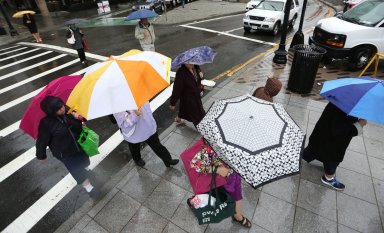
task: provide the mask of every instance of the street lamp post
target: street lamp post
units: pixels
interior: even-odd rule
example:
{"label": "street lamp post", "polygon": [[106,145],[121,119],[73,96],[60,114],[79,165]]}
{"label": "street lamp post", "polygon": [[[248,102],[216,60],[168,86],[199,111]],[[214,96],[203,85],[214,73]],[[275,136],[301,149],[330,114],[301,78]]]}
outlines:
{"label": "street lamp post", "polygon": [[9,27],[9,31],[11,36],[15,36],[19,34],[18,33],[11,23],[8,17],[8,16],[4,10],[2,5],[0,2],[0,10],[2,13]]}
{"label": "street lamp post", "polygon": [[287,0],[284,11],[284,17],[283,26],[281,34],[281,38],[278,50],[275,51],[275,55],[273,58],[273,62],[279,64],[286,64],[287,62],[287,52],[285,46],[288,22],[290,10],[292,2],[292,0]]}
{"label": "street lamp post", "polygon": [[295,34],[292,40],[290,47],[291,49],[294,45],[303,44],[304,44],[304,35],[302,31],[302,28],[305,14],[307,2],[307,0],[304,0],[303,3],[301,15],[298,31]]}

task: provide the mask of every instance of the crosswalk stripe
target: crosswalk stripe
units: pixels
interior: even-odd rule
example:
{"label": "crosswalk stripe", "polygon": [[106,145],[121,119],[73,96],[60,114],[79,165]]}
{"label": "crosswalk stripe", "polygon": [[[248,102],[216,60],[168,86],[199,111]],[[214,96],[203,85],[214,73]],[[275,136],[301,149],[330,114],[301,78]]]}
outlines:
{"label": "crosswalk stripe", "polygon": [[[4,233],[22,232],[27,232],[38,222],[63,198],[76,186],[76,182],[72,176],[68,174],[52,188],[22,214],[3,230]],[[91,162],[89,167],[91,170],[94,168],[124,140],[120,132],[121,131],[116,131],[110,138],[99,147],[100,154],[96,156],[90,158]],[[157,96],[150,102],[152,110],[155,111],[159,107],[170,97],[170,93],[172,92],[173,84],[164,90],[161,94]]]}
{"label": "crosswalk stripe", "polygon": [[1,89],[0,90],[0,94],[6,92],[23,85],[27,83],[42,77],[49,74],[57,71],[64,68],[69,66],[78,62],[78,60],[76,59],[71,61],[54,68],[38,74],[36,75],[21,81],[14,84]]}
{"label": "crosswalk stripe", "polygon": [[61,58],[67,56],[66,54],[61,54],[59,55],[54,57],[41,62],[35,64],[18,70],[7,74],[6,75],[0,76],[0,80],[2,80],[11,77],[15,75],[26,71],[37,67],[53,61]]}
{"label": "crosswalk stripe", "polygon": [[29,48],[27,47],[23,47],[10,51],[5,52],[0,54],[0,56],[3,55],[15,52],[21,50]]}
{"label": "crosswalk stripe", "polygon": [[0,58],[0,62],[3,61],[13,58],[20,56],[36,51],[40,50],[39,48],[35,48],[37,49],[33,49],[22,53],[19,53],[15,55],[11,56],[1,59]]}
{"label": "crosswalk stripe", "polygon": [[0,66],[0,70],[13,66],[26,61],[34,59],[38,57],[43,56],[47,54],[54,52],[52,51],[47,51],[45,52],[40,54],[27,58],[11,63],[3,66]]}
{"label": "crosswalk stripe", "polygon": [[21,47],[19,45],[15,45],[15,46],[8,47],[6,48],[0,49],[0,51],[4,51],[12,48]]}
{"label": "crosswalk stripe", "polygon": [[18,129],[20,122],[20,120],[16,122],[11,125],[10,125],[5,128],[1,130],[0,131],[0,137],[5,137]]}

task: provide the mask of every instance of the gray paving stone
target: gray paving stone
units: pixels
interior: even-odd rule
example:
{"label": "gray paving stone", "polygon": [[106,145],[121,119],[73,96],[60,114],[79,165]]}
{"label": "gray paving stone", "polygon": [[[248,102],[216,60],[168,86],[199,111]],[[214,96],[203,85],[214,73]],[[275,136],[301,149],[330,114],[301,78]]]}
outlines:
{"label": "gray paving stone", "polygon": [[306,139],[305,146],[307,146],[309,141],[309,139],[315,127],[315,124],[308,123],[307,125],[306,132]]}
{"label": "gray paving stone", "polygon": [[178,156],[186,149],[187,149],[194,139],[192,138],[186,137],[174,132],[172,132],[167,138],[166,136],[165,142],[163,145],[168,149],[170,153]]}
{"label": "gray paving stone", "polygon": [[218,99],[224,99],[239,96],[246,94],[248,94],[249,93],[245,91],[233,90],[224,87],[212,96],[213,98]]}
{"label": "gray paving stone", "polygon": [[368,158],[372,174],[372,178],[373,177],[380,180],[384,181],[384,160],[375,158],[374,157],[370,157]]}
{"label": "gray paving stone", "polygon": [[132,217],[139,208],[140,204],[129,196],[122,192],[118,192],[114,198],[95,216],[94,220],[109,232],[112,233],[116,232],[120,232],[127,223]]}
{"label": "gray paving stone", "polygon": [[[119,189],[123,188],[130,179],[137,173],[140,168],[138,166],[134,165],[134,167],[130,170],[128,174],[120,180],[116,186],[117,189]],[[134,163],[132,160],[128,163],[132,163],[132,164]]]}
{"label": "gray paving stone", "polygon": [[237,90],[241,92],[249,93],[251,96],[252,92],[251,92],[254,87],[249,85],[235,82],[231,82],[226,85],[225,86],[226,89]]}
{"label": "gray paving stone", "polygon": [[350,150],[363,154],[367,154],[365,147],[364,141],[363,138],[364,137],[358,136],[354,137],[353,137],[349,145],[348,150]]}
{"label": "gray paving stone", "polygon": [[93,218],[101,211],[104,207],[119,191],[117,188],[113,188],[110,192],[106,193],[108,194],[102,198],[88,213],[89,216]]}
{"label": "gray paving stone", "polygon": [[249,233],[271,233],[271,232],[255,224],[253,224],[251,230],[250,228]]}
{"label": "gray paving stone", "polygon": [[337,169],[337,177],[339,181],[346,185],[346,187],[343,193],[347,194],[354,197],[362,199],[371,203],[376,204],[376,200],[373,186],[371,177],[363,175],[359,173],[344,169],[340,167],[340,168]]}
{"label": "gray paving stone", "polygon": [[295,176],[288,177],[280,180],[275,181],[266,185],[264,185],[262,191],[276,197],[291,203],[292,204],[296,204],[297,196],[299,185],[299,181],[300,177],[299,175],[295,175]]}
{"label": "gray paving stone", "polygon": [[172,223],[173,223],[184,230],[190,233],[202,233],[206,231],[207,225],[199,225],[197,220],[196,218],[190,209],[186,202],[189,197],[193,196],[193,194],[191,193],[186,193],[176,211],[172,217],[171,219]]}
{"label": "gray paving stone", "polygon": [[121,190],[131,197],[137,201],[141,203],[145,201],[147,197],[148,197],[157,186],[160,183],[161,179],[160,177],[152,173],[151,173],[144,169],[140,169],[127,183]]}
{"label": "gray paving stone", "polygon": [[321,180],[320,180],[324,173],[323,166],[319,166],[312,164],[315,162],[312,162],[309,164],[306,162],[302,160],[301,178],[312,182],[313,183],[319,184],[322,185],[322,184]]}
{"label": "gray paving stone", "polygon": [[101,226],[97,223],[95,221],[91,220],[88,224],[81,232],[82,233],[108,233],[108,231],[106,230]]}
{"label": "gray paving stone", "polygon": [[163,179],[160,183],[144,203],[144,207],[145,206],[166,218],[169,219],[171,218],[178,207],[180,203],[183,199],[187,191]]}
{"label": "gray paving stone", "polygon": [[239,223],[233,222],[231,218],[228,218],[216,224],[209,224],[205,232],[206,233],[234,233],[232,232],[241,233],[247,233],[249,232],[249,228],[246,228],[240,225]]}
{"label": "gray paving stone", "polygon": [[[169,171],[169,169],[168,168],[164,166],[164,164],[161,159],[157,156],[155,155],[153,151],[149,152],[147,157],[145,161],[146,161],[146,164],[143,169],[144,169],[161,177],[165,177],[165,176]],[[171,156],[174,158],[178,158],[179,160],[179,157],[171,154]]]}
{"label": "gray paving stone", "polygon": [[93,220],[92,219],[92,218],[88,216],[90,215],[84,215],[80,220],[80,221],[76,223],[76,225],[68,232],[71,233],[78,233],[82,231],[88,224],[88,223]]}
{"label": "gray paving stone", "polygon": [[243,198],[242,202],[243,210],[243,214],[250,220],[252,220],[253,215],[254,215],[257,204],[261,193],[259,189],[256,189],[256,190],[249,185],[245,182],[243,181],[242,185],[243,193]]}
{"label": "gray paving stone", "polygon": [[167,226],[164,229],[162,233],[185,233],[187,232],[183,230],[171,222],[169,222]]}
{"label": "gray paving stone", "polygon": [[253,218],[253,222],[262,227],[270,231],[275,233],[279,233],[292,232],[294,216],[295,207],[289,203],[262,192],[259,199],[259,202],[256,208],[255,214]]}
{"label": "gray paving stone", "polygon": [[361,233],[357,231],[352,229],[340,224],[338,224],[338,233]]}
{"label": "gray paving stone", "polygon": [[382,141],[378,141],[367,138],[364,138],[365,146],[367,151],[367,155],[370,156],[375,157],[380,159],[384,159],[384,144]]}
{"label": "gray paving stone", "polygon": [[199,132],[193,127],[194,128],[188,127],[176,127],[175,131],[173,131],[183,136],[194,139],[195,138],[198,136],[200,136]]}
{"label": "gray paving stone", "polygon": [[353,197],[346,195],[338,191],[337,196],[338,222],[346,226],[361,232],[366,233],[382,233],[383,231],[381,223],[377,206],[372,204]]}
{"label": "gray paving stone", "polygon": [[134,233],[161,233],[169,221],[165,219],[159,215],[154,212],[143,206],[140,207],[140,208],[133,217],[123,229],[121,232]]}
{"label": "gray paving stone", "polygon": [[309,114],[308,123],[315,124],[316,124],[319,119],[321,115],[321,113],[316,111],[310,111]]}
{"label": "gray paving stone", "polygon": [[370,123],[372,122],[367,122],[369,123],[364,127],[363,133],[364,137],[379,141],[383,141],[384,129],[382,126],[377,125]]}
{"label": "gray paving stone", "polygon": [[298,233],[337,233],[337,223],[325,218],[311,212],[298,207],[296,210],[294,228],[293,232]]}
{"label": "gray paving stone", "polygon": [[337,221],[336,210],[336,192],[333,190],[328,188],[302,179],[300,182],[299,193],[297,203],[298,206],[336,222]]}
{"label": "gray paving stone", "polygon": [[340,164],[339,167],[341,167],[360,173],[366,175],[371,176],[370,170],[369,169],[368,160],[366,155],[349,150],[347,150],[345,154],[344,159]]}
{"label": "gray paving stone", "polygon": [[384,181],[379,180],[375,179],[373,179],[374,186],[375,188],[376,196],[380,213],[383,225],[384,223]]}
{"label": "gray paving stone", "polygon": [[173,168],[168,169],[168,172],[164,174],[164,179],[165,179],[188,191],[192,191],[192,189],[191,185],[189,181],[189,178],[185,170],[183,163],[180,158],[180,162],[177,165],[172,167]]}

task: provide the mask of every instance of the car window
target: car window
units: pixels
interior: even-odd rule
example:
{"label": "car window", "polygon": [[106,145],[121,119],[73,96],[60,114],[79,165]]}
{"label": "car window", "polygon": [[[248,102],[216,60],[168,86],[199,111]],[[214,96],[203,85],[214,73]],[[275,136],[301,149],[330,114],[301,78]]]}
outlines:
{"label": "car window", "polygon": [[265,2],[261,2],[255,9],[269,10],[274,11],[283,11],[284,3],[285,2],[271,1],[263,1]]}
{"label": "car window", "polygon": [[340,18],[344,20],[358,24],[369,26],[374,26],[381,22],[384,18],[384,1],[376,0],[369,0],[371,1],[366,1],[361,3],[350,10],[341,15]]}

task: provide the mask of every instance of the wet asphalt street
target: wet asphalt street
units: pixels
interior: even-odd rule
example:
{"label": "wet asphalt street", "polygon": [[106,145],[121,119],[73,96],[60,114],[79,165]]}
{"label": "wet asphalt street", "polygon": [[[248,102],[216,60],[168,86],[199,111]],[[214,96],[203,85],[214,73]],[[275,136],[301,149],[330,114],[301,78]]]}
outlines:
{"label": "wet asphalt street", "polygon": [[[59,51],[54,51],[41,47],[35,47],[13,44],[0,47],[0,137],[0,208],[0,231],[4,229],[35,203],[64,177],[67,173],[64,167],[55,159],[50,156],[48,161],[42,162],[34,159],[34,140],[18,128],[18,123],[31,99],[27,95],[46,85],[55,78],[74,73],[82,69],[76,57]],[[210,46],[218,52],[214,63],[202,66],[206,78],[210,79],[246,61],[271,48],[279,42],[279,36],[274,37],[267,33],[259,32],[243,34],[242,14],[210,21],[191,24],[195,29],[185,27],[178,25],[155,25],[157,51],[173,58],[180,53],[190,48],[205,45]],[[106,56],[121,54],[131,49],[141,48],[134,36],[134,26],[120,26],[108,25],[103,27],[87,27],[83,30],[89,41],[90,53]],[[88,194],[78,185],[73,189],[52,208],[42,219],[39,219],[30,232],[52,232],[89,198]],[[104,184],[131,159],[127,145],[123,142],[114,149],[92,172],[96,184],[100,186]],[[88,126],[100,134],[101,145],[117,131],[117,126],[112,124],[106,117],[89,121]],[[172,123],[176,113],[168,110],[168,100],[154,113],[161,134]],[[310,1],[304,28],[313,27],[317,21],[328,13],[327,9],[316,3]],[[45,44],[69,47],[64,37],[65,30],[61,29],[42,34]],[[231,36],[215,33],[216,32],[228,32]],[[20,167],[11,171],[11,164]],[[201,30],[201,28],[213,30],[212,32]],[[289,30],[290,36],[295,30]],[[97,62],[93,59],[90,63]]]}

